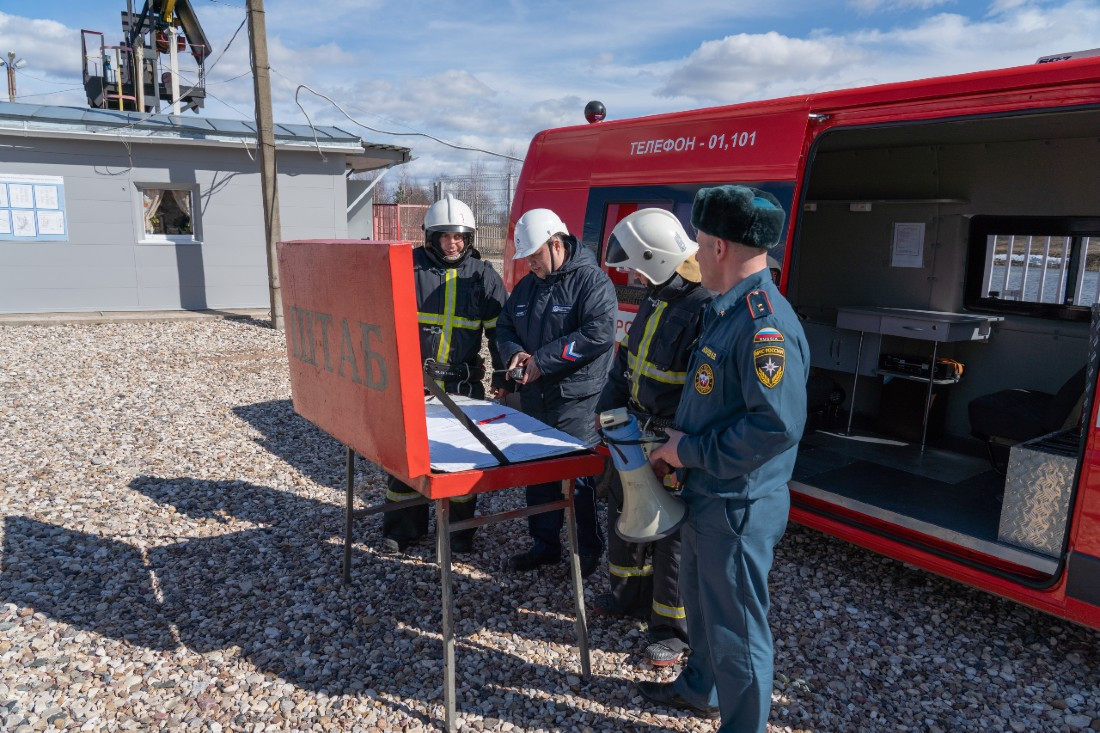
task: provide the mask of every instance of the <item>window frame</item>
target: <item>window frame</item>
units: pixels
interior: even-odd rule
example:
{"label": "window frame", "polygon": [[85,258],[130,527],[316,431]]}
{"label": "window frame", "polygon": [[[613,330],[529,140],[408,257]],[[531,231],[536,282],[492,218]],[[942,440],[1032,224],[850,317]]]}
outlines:
{"label": "window frame", "polygon": [[992,263],[988,238],[992,235],[1033,236],[1054,236],[1070,238],[1072,245],[1066,280],[1076,288],[1083,259],[1088,252],[1079,245],[1084,237],[1100,237],[1100,217],[1070,216],[1060,217],[1038,216],[1007,216],[979,215],[971,218],[967,246],[967,261],[964,291],[964,306],[969,311],[1020,315],[1052,320],[1087,321],[1091,318],[1091,304],[1069,305],[1062,303],[1043,303],[1018,300],[1004,300],[983,295],[984,283]]}
{"label": "window frame", "polygon": [[[136,182],[135,186],[136,192],[136,222],[138,235],[137,243],[141,245],[160,245],[203,244],[201,224],[197,205],[199,190],[198,184],[161,182]],[[188,191],[191,196],[191,234],[150,234],[146,232],[145,225],[144,197],[146,191],[151,189],[165,191]]]}

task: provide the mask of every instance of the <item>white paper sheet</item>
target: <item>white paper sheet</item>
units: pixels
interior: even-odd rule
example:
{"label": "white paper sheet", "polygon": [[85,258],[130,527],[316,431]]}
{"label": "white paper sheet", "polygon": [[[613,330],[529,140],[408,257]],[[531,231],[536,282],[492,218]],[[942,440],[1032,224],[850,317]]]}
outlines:
{"label": "white paper sheet", "polygon": [[59,200],[56,186],[48,185],[35,185],[34,190],[35,206],[39,209],[59,209]]}
{"label": "white paper sheet", "polygon": [[65,235],[64,217],[62,211],[37,211],[38,234],[43,235]]}
{"label": "white paper sheet", "polygon": [[[590,446],[519,411],[491,402],[452,395],[452,400],[473,421],[488,421],[478,426],[509,460],[516,462],[539,459],[574,452]],[[498,462],[480,442],[437,399],[426,397],[426,412],[431,468],[436,471],[453,472],[498,466]]]}
{"label": "white paper sheet", "polygon": [[13,235],[18,236],[22,236],[33,237],[37,235],[34,212],[32,211],[12,210]]}
{"label": "white paper sheet", "polygon": [[29,209],[34,207],[33,190],[33,186],[28,184],[13,184],[8,185],[9,191],[9,200],[11,208],[25,208]]}
{"label": "white paper sheet", "polygon": [[12,232],[11,212],[7,210],[0,210],[0,234],[11,234]]}
{"label": "white paper sheet", "polygon": [[924,222],[908,223],[895,222],[893,226],[893,233],[891,267],[923,268],[923,258],[925,227]]}

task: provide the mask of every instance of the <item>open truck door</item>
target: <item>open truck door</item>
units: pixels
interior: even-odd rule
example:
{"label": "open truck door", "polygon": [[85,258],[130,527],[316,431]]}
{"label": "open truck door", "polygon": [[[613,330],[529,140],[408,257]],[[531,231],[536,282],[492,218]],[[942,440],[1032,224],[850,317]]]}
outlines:
{"label": "open truck door", "polygon": [[[800,448],[792,490],[792,519],[865,547],[1078,622],[1100,628],[1100,458],[1095,400],[1099,334],[1094,309],[1100,298],[1100,211],[1095,194],[1095,171],[1100,169],[1100,57],[1087,58],[544,131],[531,144],[513,204],[513,220],[530,207],[551,207],[600,258],[616,219],[643,205],[667,208],[688,227],[691,203],[698,188],[729,183],[753,185],[774,194],[788,213],[788,225],[775,258],[783,291],[802,318],[811,348],[813,384],[826,387]],[[640,291],[624,280],[617,283],[624,329]],[[506,261],[506,286],[525,272]]]}

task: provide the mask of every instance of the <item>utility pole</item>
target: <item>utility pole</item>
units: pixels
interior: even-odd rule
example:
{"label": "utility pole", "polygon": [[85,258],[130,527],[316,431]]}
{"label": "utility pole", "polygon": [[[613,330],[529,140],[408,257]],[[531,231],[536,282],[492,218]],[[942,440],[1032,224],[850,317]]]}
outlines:
{"label": "utility pole", "polygon": [[278,200],[277,175],[270,89],[270,70],[267,53],[265,14],[262,0],[247,0],[247,5],[255,101],[255,109],[262,188],[272,327],[281,331],[284,327],[276,247],[276,243],[281,237]]}
{"label": "utility pole", "polygon": [[26,64],[26,59],[20,59],[16,60],[14,52],[8,52],[6,61],[0,58],[0,66],[6,66],[7,74],[9,101],[15,103],[16,93],[15,69],[23,68]]}

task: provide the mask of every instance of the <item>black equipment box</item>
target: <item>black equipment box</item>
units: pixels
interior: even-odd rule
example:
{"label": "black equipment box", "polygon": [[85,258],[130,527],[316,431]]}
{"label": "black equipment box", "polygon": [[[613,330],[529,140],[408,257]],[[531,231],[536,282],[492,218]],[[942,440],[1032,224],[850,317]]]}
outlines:
{"label": "black equipment box", "polygon": [[[884,434],[917,443],[921,439],[925,405],[928,395],[928,383],[900,377],[886,377],[881,389],[877,425],[878,430]],[[934,440],[943,434],[950,385],[937,384],[933,386],[928,417],[927,440]]]}
{"label": "black equipment box", "polygon": [[[880,368],[889,372],[899,373],[925,379],[929,378],[929,361],[911,357],[889,354],[882,354],[880,361]],[[938,358],[933,378],[937,380],[952,380],[956,381],[962,376],[963,365],[959,362],[950,359]]]}

